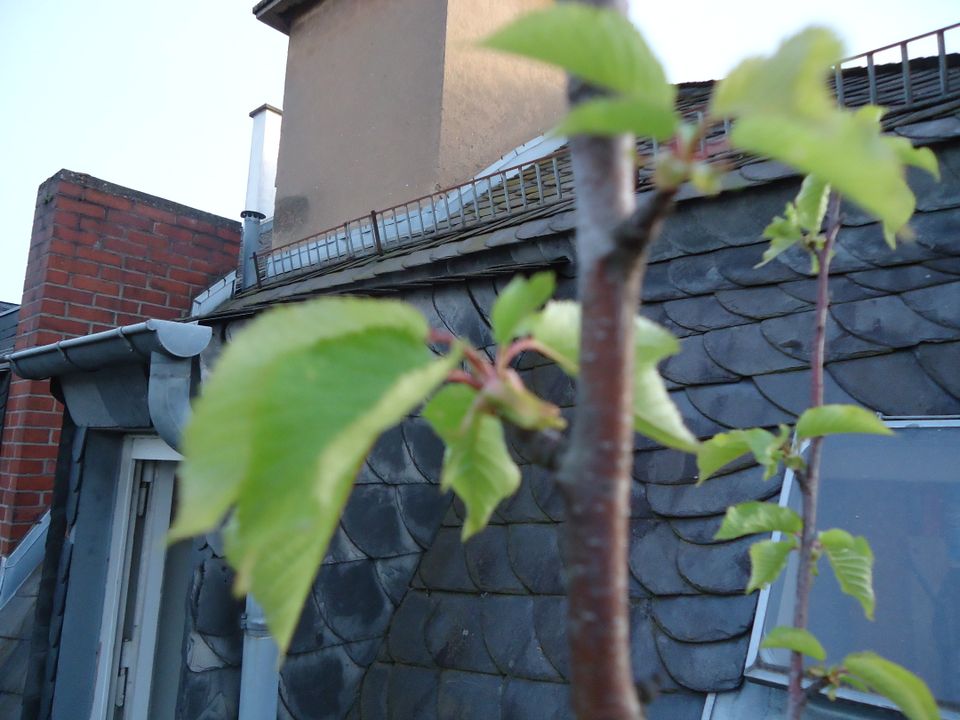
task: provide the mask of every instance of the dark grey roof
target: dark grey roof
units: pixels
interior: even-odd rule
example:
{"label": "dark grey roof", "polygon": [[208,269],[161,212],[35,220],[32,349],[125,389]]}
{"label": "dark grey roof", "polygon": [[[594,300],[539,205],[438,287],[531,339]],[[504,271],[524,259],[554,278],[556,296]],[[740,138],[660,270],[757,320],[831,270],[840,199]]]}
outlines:
{"label": "dark grey roof", "polygon": [[0,356],[13,351],[19,315],[19,306],[11,303],[0,303]]}
{"label": "dark grey roof", "polygon": [[[565,638],[563,571],[563,507],[549,474],[521,460],[523,482],[517,494],[499,506],[488,529],[464,545],[459,538],[463,507],[435,491],[442,448],[421,419],[413,416],[378,442],[363,469],[282,673],[282,717],[445,718],[482,716],[568,718],[569,659]],[[694,432],[703,437],[728,428],[791,422],[806,405],[813,280],[807,263],[788,254],[757,270],[763,226],[796,191],[796,180],[786,179],[714,199],[692,199],[682,203],[653,251],[642,311],[682,336],[683,351],[662,366],[674,399]],[[704,693],[733,688],[740,684],[756,597],[741,594],[749,574],[748,541],[716,542],[712,538],[729,503],[772,497],[780,486],[745,461],[731,465],[725,474],[697,489],[694,458],[636,437],[630,561],[634,669],[638,683],[658,685],[663,696],[652,704],[651,718],[699,719]],[[852,214],[841,232],[833,283],[826,393],[829,402],[857,402],[889,415],[960,414],[960,320],[960,142],[937,147],[944,178],[936,187],[911,176],[918,194],[915,243],[885,250],[879,227]],[[417,305],[431,321],[490,349],[489,308],[513,269],[551,266],[559,272],[559,295],[572,296],[576,261],[566,214],[509,230],[514,243],[485,242],[476,252],[415,262],[401,271],[360,277],[326,289],[391,293]],[[519,364],[529,385],[573,413],[572,382],[541,358],[527,355]],[[710,228],[703,248],[695,241],[696,228]]]}
{"label": "dark grey roof", "polygon": [[29,661],[31,636],[41,572],[39,565],[0,610],[0,716],[6,720],[17,720],[21,715],[22,696]]}

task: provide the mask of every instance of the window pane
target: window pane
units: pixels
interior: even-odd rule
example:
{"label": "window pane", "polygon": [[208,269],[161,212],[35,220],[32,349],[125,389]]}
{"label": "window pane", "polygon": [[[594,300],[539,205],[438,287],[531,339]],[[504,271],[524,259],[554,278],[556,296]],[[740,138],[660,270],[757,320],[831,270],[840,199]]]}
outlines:
{"label": "window pane", "polygon": [[[921,675],[941,702],[960,706],[960,428],[913,428],[897,429],[895,438],[856,435],[830,438],[824,445],[818,528],[838,527],[868,538],[875,555],[876,622],[866,621],[858,601],[841,593],[826,559],[822,559],[811,602],[811,628],[828,650],[828,662],[838,662],[846,653],[871,649]],[[795,562],[786,581],[772,593],[765,628],[791,623]],[[785,653],[762,653],[763,663],[785,667]],[[798,504],[799,491],[792,492],[791,505]]]}

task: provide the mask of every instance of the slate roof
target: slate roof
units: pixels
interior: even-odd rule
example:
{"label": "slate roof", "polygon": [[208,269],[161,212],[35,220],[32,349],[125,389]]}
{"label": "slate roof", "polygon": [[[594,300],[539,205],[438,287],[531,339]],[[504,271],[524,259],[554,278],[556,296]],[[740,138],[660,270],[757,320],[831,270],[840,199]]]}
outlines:
{"label": "slate roof", "polygon": [[[461,507],[435,491],[442,448],[420,418],[412,417],[379,441],[364,467],[282,672],[282,717],[289,718],[569,718],[563,587],[563,506],[550,476],[519,457],[524,479],[518,494],[501,505],[488,529],[464,545],[460,541]],[[807,404],[809,342],[815,286],[806,257],[792,251],[755,270],[763,250],[762,228],[797,191],[797,179],[785,177],[712,199],[694,198],[681,202],[652,252],[641,311],[681,337],[682,352],[661,366],[672,396],[694,432],[704,438],[724,429],[792,422]],[[743,461],[727,468],[727,473],[697,489],[694,458],[636,437],[631,517],[630,570],[634,669],[638,683],[658,685],[662,696],[651,705],[650,718],[699,719],[705,694],[740,685],[756,596],[744,596],[750,539],[716,543],[712,538],[728,504],[776,495],[780,481],[763,481],[757,468]],[[918,199],[914,241],[890,252],[883,243],[879,227],[849,206],[833,266],[826,388],[827,402],[856,402],[888,415],[960,415],[960,128],[955,115],[935,125],[946,139],[936,147],[944,179],[937,185],[918,172],[909,174]],[[559,297],[573,296],[576,265],[569,212],[462,241],[455,251],[441,247],[410,254],[400,264],[303,280],[284,288],[293,299],[323,292],[389,293],[416,305],[432,323],[490,349],[489,309],[514,270],[552,267],[559,273]],[[573,415],[573,383],[555,367],[533,355],[520,360],[525,381]],[[234,306],[231,313],[242,314],[285,297],[262,291],[257,304]]]}
{"label": "slate roof", "polygon": [[21,715],[21,702],[28,665],[36,599],[38,592],[41,572],[39,566],[23,583],[0,610],[0,716],[5,720],[17,720]]}
{"label": "slate roof", "polygon": [[0,355],[13,351],[19,314],[19,306],[11,303],[0,303]]}

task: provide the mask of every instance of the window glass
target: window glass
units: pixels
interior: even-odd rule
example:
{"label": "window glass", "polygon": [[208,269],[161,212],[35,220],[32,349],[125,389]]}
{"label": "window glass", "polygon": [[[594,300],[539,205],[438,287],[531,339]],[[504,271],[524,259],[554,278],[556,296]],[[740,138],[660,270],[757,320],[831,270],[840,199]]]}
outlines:
{"label": "window glass", "polygon": [[[868,538],[875,555],[876,622],[866,620],[858,601],[841,593],[826,559],[822,557],[811,600],[811,628],[828,650],[828,662],[838,662],[846,653],[870,649],[921,675],[941,703],[960,708],[960,427],[895,427],[896,438],[851,435],[830,438],[824,445],[818,528],[838,527]],[[764,628],[791,624],[796,560],[795,554],[782,581],[772,588]],[[786,669],[787,652],[762,650],[759,657],[763,666]],[[799,507],[799,491],[794,484],[789,501],[792,506]]]}

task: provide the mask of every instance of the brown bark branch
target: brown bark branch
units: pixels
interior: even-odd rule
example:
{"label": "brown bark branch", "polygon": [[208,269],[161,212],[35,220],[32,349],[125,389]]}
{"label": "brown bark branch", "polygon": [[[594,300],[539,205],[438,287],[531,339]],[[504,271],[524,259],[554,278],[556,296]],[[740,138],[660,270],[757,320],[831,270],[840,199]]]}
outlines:
{"label": "brown bark branch", "polygon": [[[816,437],[811,440],[806,470],[801,484],[802,498],[802,511],[804,523],[801,539],[793,624],[796,628],[807,629],[809,620],[809,606],[813,575],[813,551],[816,538],[817,505],[819,489],[820,465],[823,437]],[[811,353],[811,407],[823,406],[826,325],[829,305],[829,271],[833,247],[840,227],[840,197],[836,194],[832,194],[828,211],[826,240],[818,255],[819,266],[813,349]],[[803,656],[800,652],[792,652],[790,661],[788,719],[799,720],[809,697],[803,690],[802,683],[804,673]]]}

